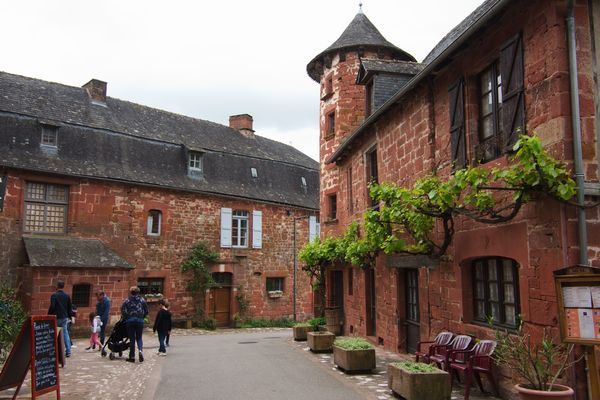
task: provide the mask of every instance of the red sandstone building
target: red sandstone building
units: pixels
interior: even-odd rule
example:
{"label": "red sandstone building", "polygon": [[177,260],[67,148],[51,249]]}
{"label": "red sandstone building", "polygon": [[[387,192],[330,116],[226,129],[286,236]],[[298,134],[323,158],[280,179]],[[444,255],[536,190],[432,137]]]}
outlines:
{"label": "red sandstone building", "polygon": [[[94,293],[101,288],[113,299],[112,313],[115,317],[131,285],[138,285],[150,301],[158,299],[158,292],[170,300],[176,318],[192,318],[199,310],[222,326],[228,325],[242,304],[247,305],[247,317],[260,318],[303,317],[313,312],[310,284],[304,274],[295,274],[294,251],[318,233],[318,163],[293,148],[254,134],[251,115],[231,116],[229,127],[150,108],[106,96],[106,83],[93,79],[81,89],[0,72],[0,274],[17,285],[31,314],[46,313],[56,280],[63,279],[81,315],[85,315],[95,307]],[[198,242],[204,242],[220,255],[218,261],[209,267],[218,286],[197,295],[187,289],[190,276],[181,273],[181,265]]]}
{"label": "red sandstone building", "polygon": [[[567,25],[568,5],[566,1],[518,1],[488,0],[445,36],[422,63],[386,40],[361,11],[338,39],[308,64],[308,75],[320,85],[320,106],[321,220],[323,237],[339,235],[351,221],[360,221],[365,210],[374,205],[368,195],[367,181],[392,182],[409,187],[419,178],[432,173],[442,177],[452,174],[452,164],[506,165],[514,132],[536,133],[553,156],[573,166],[573,119],[581,123],[583,169],[586,193],[598,193],[598,111],[599,97],[597,74],[600,18],[600,4],[595,1],[577,1],[574,7],[575,24],[576,74],[569,72]],[[600,265],[600,218],[597,208],[586,210],[583,235],[578,234],[575,209],[547,199],[540,199],[527,204],[513,221],[490,226],[459,218],[451,247],[442,259],[435,262],[416,257],[378,257],[375,268],[364,270],[346,264],[329,270],[327,277],[328,305],[342,308],[344,334],[365,336],[393,351],[413,352],[419,340],[428,340],[444,329],[484,338],[494,337],[486,318],[492,315],[499,326],[515,329],[520,314],[527,329],[539,338],[544,327],[557,334],[557,307],[552,271],[581,262],[579,241],[587,234],[587,244],[582,251],[585,264]],[[579,106],[580,116],[573,114],[569,86],[574,74],[578,79],[578,90],[574,99]],[[574,385],[574,375],[567,378]]]}

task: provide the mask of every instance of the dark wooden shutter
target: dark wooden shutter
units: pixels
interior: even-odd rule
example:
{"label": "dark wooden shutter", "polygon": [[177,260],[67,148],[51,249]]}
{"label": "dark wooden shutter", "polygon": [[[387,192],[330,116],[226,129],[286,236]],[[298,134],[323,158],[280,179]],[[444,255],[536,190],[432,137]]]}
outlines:
{"label": "dark wooden shutter", "polygon": [[464,80],[461,78],[449,88],[449,100],[450,132],[451,152],[453,164],[455,169],[459,169],[466,166],[465,126],[464,109]]}
{"label": "dark wooden shutter", "polygon": [[521,33],[506,42],[501,49],[500,60],[500,70],[502,89],[502,108],[500,122],[504,151],[510,151],[517,139],[519,134],[525,134],[524,78],[523,50]]}

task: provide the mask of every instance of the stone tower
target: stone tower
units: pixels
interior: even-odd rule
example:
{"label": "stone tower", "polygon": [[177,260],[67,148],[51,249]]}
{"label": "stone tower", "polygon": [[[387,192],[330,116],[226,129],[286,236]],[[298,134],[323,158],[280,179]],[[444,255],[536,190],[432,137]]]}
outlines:
{"label": "stone tower", "polygon": [[[372,102],[366,99],[373,99],[372,88],[359,78],[366,75],[362,62],[368,59],[371,63],[406,64],[416,64],[414,57],[386,40],[378,30],[361,10],[354,18],[339,38],[331,45],[311,60],[307,66],[308,75],[320,85],[320,144],[321,192],[320,196],[322,231],[325,236],[340,233],[344,228],[328,221],[336,219],[340,201],[340,172],[338,166],[325,163],[337,147],[341,143],[364,121],[367,112],[373,111]],[[392,73],[394,82],[406,82],[406,75]]]}

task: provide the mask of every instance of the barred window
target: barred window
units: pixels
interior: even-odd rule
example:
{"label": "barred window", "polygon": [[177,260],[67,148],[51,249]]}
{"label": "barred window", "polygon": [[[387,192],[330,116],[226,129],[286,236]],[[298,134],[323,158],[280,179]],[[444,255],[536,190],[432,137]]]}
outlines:
{"label": "barred window", "polygon": [[75,307],[90,307],[91,284],[77,284],[73,286],[72,293],[72,305]]}
{"label": "barred window", "polygon": [[24,232],[50,233],[65,233],[66,229],[68,198],[68,186],[51,184],[26,182]]}

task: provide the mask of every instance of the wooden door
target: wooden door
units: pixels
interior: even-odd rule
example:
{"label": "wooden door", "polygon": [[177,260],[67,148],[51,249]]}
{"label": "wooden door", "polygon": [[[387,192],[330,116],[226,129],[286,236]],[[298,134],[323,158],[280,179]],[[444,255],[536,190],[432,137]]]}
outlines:
{"label": "wooden door", "polygon": [[216,320],[217,327],[226,327],[230,325],[231,317],[230,313],[231,293],[231,287],[215,287],[217,288],[210,288],[208,316]]}
{"label": "wooden door", "polygon": [[419,301],[418,278],[418,269],[407,269],[404,276],[405,286],[405,307],[406,317],[405,321],[406,325],[406,351],[409,353],[414,353],[417,349],[418,343],[420,339],[420,324]]}
{"label": "wooden door", "polygon": [[365,271],[365,288],[366,310],[366,330],[367,336],[376,336],[376,303],[375,280],[375,272],[374,268],[370,268]]}

